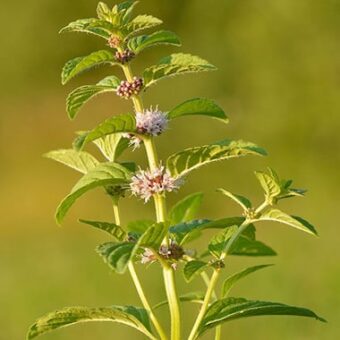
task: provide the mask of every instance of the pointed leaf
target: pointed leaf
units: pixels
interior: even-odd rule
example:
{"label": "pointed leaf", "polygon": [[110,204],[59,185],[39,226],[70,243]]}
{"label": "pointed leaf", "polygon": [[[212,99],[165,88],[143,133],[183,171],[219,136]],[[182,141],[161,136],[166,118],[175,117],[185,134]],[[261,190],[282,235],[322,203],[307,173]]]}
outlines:
{"label": "pointed leaf", "polygon": [[272,264],[269,264],[265,265],[260,265],[247,268],[241,271],[230,276],[224,281],[222,291],[222,297],[226,297],[229,293],[233,286],[240,280],[244,278],[250,274],[255,272],[261,269],[266,268],[270,266],[272,266]]}
{"label": "pointed leaf", "polygon": [[286,305],[281,303],[258,301],[252,301],[241,298],[227,298],[214,302],[208,309],[198,331],[199,335],[209,329],[217,326],[225,322],[247,317],[256,316],[286,315],[296,316],[311,317],[324,322],[325,320],[317,315],[309,309]]}
{"label": "pointed leaf", "polygon": [[144,82],[146,88],[154,84],[158,81],[165,78],[181,74],[190,73],[194,73],[206,71],[216,70],[216,67],[209,63],[205,60],[199,57],[188,54],[178,53],[180,54],[173,54],[160,60],[158,64],[150,67],[145,70],[143,74]]}
{"label": "pointed leaf", "polygon": [[27,335],[27,340],[30,340],[54,330],[80,323],[99,321],[108,321],[121,323],[134,328],[145,334],[145,335],[151,339],[156,339],[152,334],[150,328],[150,321],[147,312],[143,309],[131,306],[124,307],[118,306],[114,306],[110,307],[97,308],[81,307],[67,307],[49,314],[37,320],[31,327]]}
{"label": "pointed leaf", "polygon": [[179,118],[185,116],[197,115],[206,116],[218,119],[227,124],[229,120],[224,111],[216,103],[211,100],[204,98],[195,98],[187,101],[179,105],[172,110],[168,114],[168,118],[171,119]]}
{"label": "pointed leaf", "polygon": [[188,282],[192,281],[195,277],[210,267],[211,267],[211,264],[206,262],[194,260],[193,261],[187,262],[183,270],[184,277],[187,282]]}
{"label": "pointed leaf", "polygon": [[259,221],[270,221],[282,223],[298,229],[313,235],[317,235],[317,232],[315,228],[310,223],[299,217],[293,216],[291,216],[277,209],[270,209],[270,210],[264,213],[258,220]]}
{"label": "pointed leaf", "polygon": [[[195,303],[202,304],[205,296],[206,295],[202,292],[192,292],[185,294],[181,295],[178,297],[179,301],[184,302],[190,302]],[[168,305],[168,300],[164,300],[154,306],[153,309],[154,310],[166,305]]]}
{"label": "pointed leaf", "polygon": [[276,179],[274,177],[263,172],[255,172],[255,174],[265,192],[267,198],[273,198],[279,195],[281,191],[280,185]]}
{"label": "pointed leaf", "polygon": [[108,5],[103,2],[99,2],[97,6],[97,14],[99,19],[104,20],[110,21],[111,19],[112,12]]}
{"label": "pointed leaf", "polygon": [[92,221],[80,219],[79,221],[82,223],[86,224],[103,231],[114,237],[115,239],[119,241],[123,241],[126,239],[127,235],[125,231],[119,226],[113,223],[94,221]]}
{"label": "pointed leaf", "polygon": [[236,241],[230,251],[230,255],[239,256],[261,257],[264,256],[276,256],[277,254],[272,248],[259,241],[255,240],[251,240],[247,238],[242,236]]}
{"label": "pointed leaf", "polygon": [[183,199],[176,204],[169,212],[170,222],[173,226],[180,223],[189,221],[195,218],[199,210],[202,203],[203,197],[203,193],[199,192],[200,193],[195,193],[188,196]]}
{"label": "pointed leaf", "polygon": [[240,141],[225,140],[220,142],[209,145],[187,149],[170,156],[167,161],[167,166],[172,176],[177,177],[185,176],[192,171],[212,162],[231,159],[249,155],[266,155],[265,151],[252,143]]}
{"label": "pointed leaf", "polygon": [[127,229],[130,231],[142,234],[151,226],[154,224],[155,224],[155,222],[151,220],[136,220],[138,221],[133,221],[129,223],[128,222]]}
{"label": "pointed leaf", "polygon": [[116,163],[101,163],[95,168],[91,170],[81,178],[78,182],[73,188],[68,196],[62,201],[57,210],[56,215],[57,222],[61,223],[67,213],[72,206],[76,201],[79,198],[86,192],[95,188],[109,185],[114,186],[127,184],[132,174],[124,167]]}
{"label": "pointed leaf", "polygon": [[121,134],[112,134],[108,135],[105,135],[107,136],[95,140],[94,142],[100,150],[106,159],[111,162],[115,162],[126,149],[128,148],[129,144],[129,140],[125,138],[122,137]]}
{"label": "pointed leaf", "polygon": [[95,85],[88,85],[82,86],[78,88],[71,92],[67,99],[67,112],[70,119],[74,119],[82,107],[86,103],[91,99],[95,97],[96,95],[108,92],[115,92],[121,81],[115,76],[111,76],[104,79]]}
{"label": "pointed leaf", "polygon": [[92,155],[86,152],[78,152],[72,149],[68,149],[64,150],[57,150],[49,152],[43,156],[56,161],[76,170],[84,174],[91,170],[95,168],[99,163]]}
{"label": "pointed leaf", "polygon": [[150,47],[156,46],[161,44],[165,45],[169,45],[180,46],[181,42],[176,34],[170,31],[159,31],[149,35],[143,35],[134,37],[129,40],[128,44],[128,48],[132,51],[137,54]]}
{"label": "pointed leaf", "polygon": [[218,192],[220,192],[224,195],[230,198],[235,202],[241,206],[244,210],[246,210],[252,207],[252,205],[250,201],[246,198],[242,196],[234,194],[224,189],[218,189]]}
{"label": "pointed leaf", "polygon": [[204,226],[210,222],[210,220],[192,220],[194,221],[180,223],[169,228],[169,232],[170,232],[172,237],[176,242],[178,244],[182,246],[183,245],[191,241],[197,237],[201,235],[201,231],[204,227]]}
{"label": "pointed leaf", "polygon": [[95,67],[106,64],[111,64],[111,65],[115,64],[115,57],[113,53],[109,51],[105,50],[101,50],[91,53],[90,55],[73,59],[67,62],[64,67],[62,73],[62,85],[66,84],[69,80],[83,72]]}
{"label": "pointed leaf", "polygon": [[128,32],[128,36],[135,34],[143,30],[145,30],[159,25],[163,23],[161,20],[150,15],[139,15],[136,17],[130,22],[126,25],[126,31]]}

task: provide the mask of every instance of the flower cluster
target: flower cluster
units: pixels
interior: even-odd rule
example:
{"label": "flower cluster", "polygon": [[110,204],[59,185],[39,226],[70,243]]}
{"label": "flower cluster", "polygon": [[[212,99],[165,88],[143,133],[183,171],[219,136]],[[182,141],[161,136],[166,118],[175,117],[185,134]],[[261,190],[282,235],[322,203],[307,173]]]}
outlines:
{"label": "flower cluster", "polygon": [[121,135],[125,138],[129,139],[129,147],[130,145],[133,149],[133,151],[139,148],[141,148],[140,147],[142,143],[143,142],[141,138],[130,133],[124,133]]}
{"label": "flower cluster", "polygon": [[122,43],[122,39],[116,35],[112,35],[108,40],[108,46],[114,49],[117,49],[120,45]]}
{"label": "flower cluster", "polygon": [[130,188],[133,195],[141,197],[147,203],[154,194],[161,194],[165,192],[171,192],[179,188],[181,181],[172,177],[168,171],[162,166],[152,171],[148,170],[146,171],[140,170],[133,176],[130,184]]}
{"label": "flower cluster", "polygon": [[157,107],[154,111],[151,107],[150,109],[143,112],[136,112],[136,125],[138,133],[143,134],[154,136],[158,136],[167,128],[168,122],[167,114],[163,112],[158,110]]}
{"label": "flower cluster", "polygon": [[134,77],[132,82],[126,81],[128,80],[122,81],[121,82],[121,83],[117,89],[116,91],[117,95],[123,98],[128,99],[133,95],[136,95],[142,90],[143,86],[143,79],[141,78]]}
{"label": "flower cluster", "polygon": [[128,49],[124,50],[126,51],[121,52],[117,51],[115,54],[115,56],[116,60],[122,64],[125,64],[132,60],[135,56],[135,53]]}

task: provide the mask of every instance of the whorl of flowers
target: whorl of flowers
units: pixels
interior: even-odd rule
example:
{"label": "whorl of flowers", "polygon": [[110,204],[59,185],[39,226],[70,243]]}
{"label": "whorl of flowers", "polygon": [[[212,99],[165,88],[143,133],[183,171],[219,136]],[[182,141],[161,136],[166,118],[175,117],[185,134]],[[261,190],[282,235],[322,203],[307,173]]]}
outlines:
{"label": "whorl of flowers", "polygon": [[168,125],[168,121],[167,114],[161,111],[156,108],[155,110],[151,108],[149,109],[143,111],[145,112],[136,112],[136,125],[138,133],[143,134],[154,136],[158,136],[166,129]]}
{"label": "whorl of flowers", "polygon": [[111,48],[116,49],[119,47],[122,42],[122,39],[116,35],[112,35],[108,40],[108,44]]}
{"label": "whorl of flowers", "polygon": [[135,56],[135,53],[128,49],[124,50],[126,51],[121,52],[117,51],[115,54],[115,56],[116,60],[122,64],[125,64],[132,60]]}
{"label": "whorl of flowers", "polygon": [[147,203],[154,194],[161,194],[165,192],[171,192],[179,188],[181,181],[172,177],[169,172],[162,166],[152,171],[148,170],[140,170],[133,176],[131,180],[130,187],[133,195],[140,197]]}
{"label": "whorl of flowers", "polygon": [[136,95],[142,90],[143,86],[143,80],[142,78],[134,77],[132,82],[130,82],[126,80],[121,82],[119,86],[116,91],[117,95],[123,98],[128,99],[133,95]]}
{"label": "whorl of flowers", "polygon": [[141,138],[132,134],[128,133],[124,133],[121,135],[125,138],[129,139],[129,146],[130,146],[135,150],[139,148],[143,142]]}

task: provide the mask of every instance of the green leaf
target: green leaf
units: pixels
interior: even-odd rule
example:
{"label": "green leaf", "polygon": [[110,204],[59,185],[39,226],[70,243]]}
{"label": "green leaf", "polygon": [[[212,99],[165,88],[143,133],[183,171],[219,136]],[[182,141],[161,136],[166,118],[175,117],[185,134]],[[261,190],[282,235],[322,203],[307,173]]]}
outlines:
{"label": "green leaf", "polygon": [[195,98],[187,101],[179,105],[172,110],[168,114],[168,118],[171,119],[179,118],[185,116],[197,115],[206,116],[218,119],[227,124],[229,120],[224,111],[216,103],[211,100],[204,98]]}
{"label": "green leaf", "polygon": [[286,315],[310,317],[325,322],[325,320],[317,315],[309,309],[286,305],[281,303],[258,301],[252,301],[241,298],[227,298],[214,302],[208,309],[198,331],[198,335],[200,335],[207,330],[217,326],[225,322],[247,317],[256,316]]}
{"label": "green leaf", "polygon": [[126,149],[128,148],[129,144],[129,140],[125,138],[122,137],[121,134],[111,134],[104,137],[95,140],[94,142],[100,150],[101,152],[107,160],[111,162],[115,162]]}
{"label": "green leaf", "polygon": [[199,192],[200,193],[195,193],[190,195],[186,197],[180,201],[170,210],[169,215],[171,225],[175,225],[180,223],[189,221],[195,218],[201,206],[203,198],[203,193]]}
{"label": "green leaf", "polygon": [[86,224],[103,231],[114,237],[116,240],[120,241],[124,241],[127,237],[127,233],[119,226],[113,223],[104,222],[92,221],[80,219],[79,221],[82,223]]}
{"label": "green leaf", "polygon": [[110,23],[113,14],[111,10],[108,6],[108,5],[103,2],[99,2],[97,6],[97,14],[99,19],[109,21]]}
{"label": "green leaf", "polygon": [[84,174],[91,170],[95,168],[99,163],[92,155],[86,152],[78,152],[72,149],[68,149],[64,150],[57,150],[46,153],[44,157],[54,160],[78,171]]}
{"label": "green leaf", "polygon": [[74,119],[82,107],[86,103],[91,99],[95,97],[96,95],[108,92],[115,92],[120,83],[120,81],[117,77],[113,76],[109,76],[101,81],[95,85],[88,85],[82,86],[78,88],[71,92],[67,99],[67,112],[70,119]]}
{"label": "green leaf", "polygon": [[154,84],[158,81],[165,78],[181,74],[190,73],[194,73],[206,71],[216,70],[216,67],[209,63],[205,60],[199,57],[188,54],[178,53],[180,54],[173,54],[160,60],[158,64],[150,67],[145,70],[143,74],[144,82],[146,88]]}
{"label": "green leaf", "polygon": [[241,141],[223,140],[223,141],[212,144],[199,147],[190,148],[170,156],[167,161],[167,167],[173,177],[180,177],[185,176],[192,171],[212,162],[237,158],[248,155],[266,155],[265,151],[252,143]]}
{"label": "green leaf", "polygon": [[204,226],[210,222],[210,220],[193,220],[193,221],[181,223],[176,225],[169,228],[169,230],[173,239],[175,240],[177,244],[181,245],[181,246],[191,241],[201,235],[201,230]]}
{"label": "green leaf", "polygon": [[82,57],[78,57],[67,62],[64,67],[62,71],[62,85],[66,84],[69,80],[83,72],[95,67],[106,64],[111,64],[111,65],[115,64],[115,57],[113,53],[109,51],[105,50],[102,50],[91,53],[90,55]]}
{"label": "green leaf", "polygon": [[159,248],[167,233],[168,229],[166,224],[164,223],[155,223],[147,229],[144,233],[139,239],[136,245],[135,251],[137,251],[139,246],[140,247],[144,247],[153,249],[157,251],[158,251]]}
{"label": "green leaf", "polygon": [[93,18],[86,19],[82,19],[72,22],[65,27],[61,29],[59,33],[74,32],[78,32],[96,35],[106,40],[110,38],[112,34],[120,32],[117,28],[109,22]]}
{"label": "green leaf", "polygon": [[230,198],[235,202],[241,206],[244,210],[247,210],[251,208],[252,206],[251,202],[246,198],[242,196],[234,194],[224,189],[218,189],[217,191]]}
{"label": "green leaf", "polygon": [[183,270],[184,277],[187,282],[188,282],[192,281],[195,277],[207,269],[211,267],[211,264],[206,262],[194,260],[193,261],[187,262]]}
{"label": "green leaf", "polygon": [[[202,292],[192,292],[185,294],[181,295],[178,297],[179,301],[184,302],[190,302],[195,303],[202,304],[205,296],[206,295]],[[154,306],[153,309],[154,310],[166,305],[168,305],[168,300],[164,300]]]}
{"label": "green leaf", "polygon": [[117,7],[119,12],[123,12],[124,11],[123,19],[123,23],[126,24],[131,20],[132,13],[134,9],[139,2],[140,1],[126,1],[119,4],[117,4]]}
{"label": "green leaf", "polygon": [[260,265],[247,268],[241,271],[230,276],[224,281],[222,291],[222,297],[226,297],[229,293],[233,286],[240,280],[244,278],[250,274],[255,272],[261,269],[266,268],[270,266],[272,266],[272,264],[269,264],[265,265]]}
{"label": "green leaf", "polygon": [[81,307],[67,307],[57,311],[50,313],[39,319],[31,326],[27,335],[27,340],[30,340],[54,330],[72,325],[86,322],[103,321],[108,321],[121,323],[134,328],[143,333],[150,339],[156,339],[151,333],[149,317],[146,310],[132,306],[120,307],[122,306],[112,306],[110,307],[97,308]]}
{"label": "green leaf", "polygon": [[136,121],[134,116],[130,114],[123,114],[115,116],[109,118],[100,124],[92,130],[84,134],[84,138],[77,143],[77,148],[81,149],[88,143],[104,137],[110,135],[118,133],[136,133]]}
{"label": "green leaf", "polygon": [[125,28],[128,33],[128,36],[135,34],[143,30],[145,30],[159,25],[163,23],[162,22],[161,20],[150,15],[139,15],[132,20],[132,21],[127,24]]}
{"label": "green leaf", "polygon": [[264,256],[276,256],[277,254],[272,248],[259,241],[255,240],[251,240],[246,237],[241,236],[234,244],[230,251],[230,255],[239,256],[261,257]]}
{"label": "green leaf", "polygon": [[162,44],[164,45],[168,45],[181,46],[181,42],[176,34],[170,31],[166,31],[162,30],[164,31],[159,31],[154,33],[150,35],[144,35],[138,36],[131,38],[128,42],[128,48],[132,51],[137,54],[141,52],[147,48],[155,46]]}
{"label": "green leaf", "polygon": [[151,220],[136,220],[138,221],[133,221],[128,223],[127,228],[129,231],[138,233],[143,234],[148,228],[154,224],[155,224],[155,222]]}
{"label": "green leaf", "polygon": [[271,209],[262,214],[261,217],[256,221],[270,221],[282,223],[298,229],[313,235],[317,235],[317,232],[315,228],[310,223],[303,219],[299,217],[293,216],[291,216],[277,209]]}
{"label": "green leaf", "polygon": [[269,175],[263,172],[255,172],[255,174],[265,192],[266,196],[267,197],[272,199],[273,198],[279,195],[281,191],[281,188],[277,178],[271,175]]}
{"label": "green leaf", "polygon": [[114,186],[127,184],[132,174],[124,167],[116,163],[101,163],[95,168],[91,170],[80,179],[77,183],[72,189],[70,193],[61,203],[57,209],[56,216],[57,222],[61,223],[67,213],[72,206],[76,201],[79,198],[88,191],[98,187],[102,187],[107,185]]}

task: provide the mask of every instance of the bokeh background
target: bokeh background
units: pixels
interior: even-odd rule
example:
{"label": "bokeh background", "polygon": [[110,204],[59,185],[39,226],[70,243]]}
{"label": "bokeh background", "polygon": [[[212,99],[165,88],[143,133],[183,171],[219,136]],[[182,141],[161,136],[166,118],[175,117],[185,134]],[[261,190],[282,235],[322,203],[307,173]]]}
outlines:
{"label": "bokeh background", "polygon": [[[164,19],[164,27],[176,31],[182,38],[184,51],[202,56],[219,67],[219,72],[182,77],[162,82],[145,95],[146,102],[167,110],[191,97],[204,96],[215,99],[229,114],[231,122],[228,126],[203,118],[187,118],[174,123],[169,131],[159,139],[159,150],[163,158],[185,147],[211,142],[224,138],[243,138],[265,146],[270,154],[268,158],[250,158],[212,165],[195,173],[179,193],[170,195],[169,206],[192,191],[204,191],[206,195],[201,216],[210,218],[223,217],[240,213],[235,206],[214,191],[218,187],[224,187],[260,202],[262,194],[252,172],[270,165],[284,177],[294,178],[296,185],[310,190],[306,198],[283,203],[282,209],[303,216],[315,224],[320,232],[320,238],[314,238],[283,226],[266,224],[258,228],[258,237],[278,251],[279,257],[272,259],[255,259],[233,258],[227,266],[228,271],[238,270],[250,264],[275,263],[274,267],[245,279],[234,291],[234,296],[277,301],[310,307],[329,320],[328,325],[307,319],[282,317],[256,318],[230,323],[224,326],[224,339],[294,339],[333,340],[339,338],[340,294],[340,267],[338,214],[339,210],[340,120],[339,116],[340,102],[340,0],[220,0],[210,1],[188,0],[142,0],[137,12],[153,14]],[[103,42],[95,37],[71,34],[59,36],[56,32],[73,19],[93,16],[97,0],[33,0],[25,2],[6,1],[0,5],[1,46],[0,61],[0,154],[1,158],[0,195],[1,216],[0,249],[0,340],[24,340],[27,327],[40,315],[63,306],[80,305],[140,304],[128,276],[113,275],[94,252],[95,245],[107,240],[106,236],[77,223],[77,217],[112,221],[110,202],[101,191],[91,193],[77,203],[61,228],[56,226],[53,216],[55,208],[78,178],[76,173],[42,158],[42,154],[52,149],[69,147],[75,131],[90,128],[108,116],[130,110],[129,104],[113,96],[102,96],[91,102],[81,113],[75,122],[69,122],[65,112],[65,96],[77,85],[95,82],[112,71],[106,67],[80,77],[65,87],[60,86],[60,69],[67,60],[103,47]],[[105,323],[73,327],[44,336],[49,340],[142,339],[135,331],[118,325]],[[124,223],[136,218],[152,218],[152,204],[146,205],[133,199],[125,199],[122,208]],[[164,293],[158,266],[149,267],[143,281],[153,303],[163,299]],[[156,62],[160,57],[177,50],[167,47],[147,51],[133,64],[136,72]],[[185,305],[186,329],[190,326],[197,308]],[[182,291],[203,289],[198,279],[190,289],[179,276],[178,280]],[[127,159],[136,158],[144,164],[143,152],[126,155]],[[166,308],[161,317],[167,319]]]}

